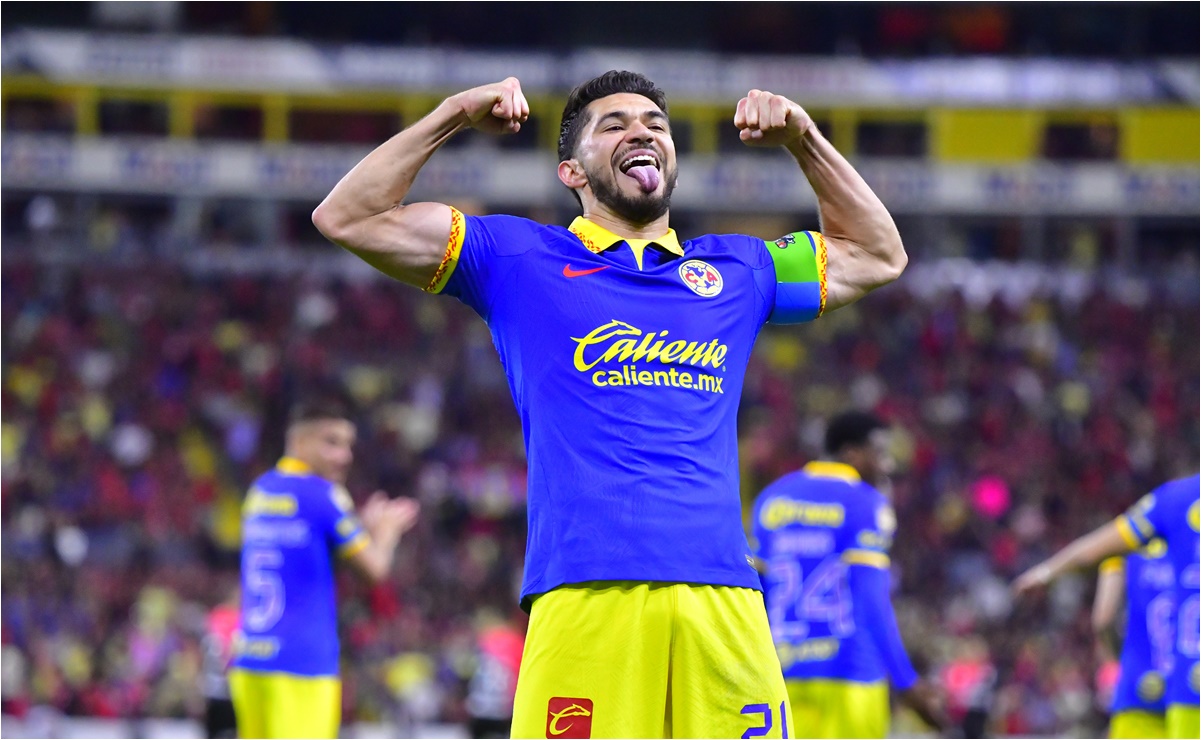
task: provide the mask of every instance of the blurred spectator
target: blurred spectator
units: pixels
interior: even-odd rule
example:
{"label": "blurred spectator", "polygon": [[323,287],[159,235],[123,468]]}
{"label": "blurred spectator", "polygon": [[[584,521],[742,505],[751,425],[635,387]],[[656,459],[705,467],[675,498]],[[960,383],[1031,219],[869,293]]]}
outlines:
{"label": "blurred spectator", "polygon": [[469,733],[473,738],[506,738],[510,736],[516,687],[524,647],[525,615],[510,607],[521,615],[506,621],[490,611],[482,611],[477,617],[476,638],[476,666],[469,683],[466,704],[470,716]]}
{"label": "blurred spectator", "polygon": [[205,700],[204,724],[206,738],[237,738],[236,718],[230,692],[228,673],[233,655],[233,642],[239,619],[239,590],[236,586],[228,587],[230,594],[207,614],[206,631],[202,642],[203,656],[202,682],[201,690]]}

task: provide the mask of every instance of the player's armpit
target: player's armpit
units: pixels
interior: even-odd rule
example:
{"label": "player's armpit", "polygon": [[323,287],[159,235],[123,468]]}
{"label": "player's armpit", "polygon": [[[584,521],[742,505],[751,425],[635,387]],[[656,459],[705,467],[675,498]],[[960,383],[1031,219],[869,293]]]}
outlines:
{"label": "player's armpit", "polygon": [[449,277],[447,259],[453,245],[453,228],[458,217],[458,246],[462,245],[462,215],[447,205],[436,203],[416,203],[403,206],[399,205],[382,213],[358,220],[341,222],[322,213],[320,207],[314,212],[313,221],[326,237],[381,272],[395,279],[425,290],[435,283],[439,277]]}
{"label": "player's armpit", "polygon": [[825,234],[827,256],[826,277],[826,313],[855,302],[870,292],[897,279],[908,262],[898,234],[895,238],[895,246],[892,250],[898,255],[895,259],[882,259],[878,250],[870,251],[850,240]]}

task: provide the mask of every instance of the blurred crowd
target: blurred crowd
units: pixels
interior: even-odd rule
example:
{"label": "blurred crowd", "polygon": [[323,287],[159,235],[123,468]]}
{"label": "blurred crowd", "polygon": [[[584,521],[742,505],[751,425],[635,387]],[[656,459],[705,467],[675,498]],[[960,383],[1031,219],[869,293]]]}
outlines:
{"label": "blurred crowd", "polygon": [[[178,263],[59,265],[9,258],[3,269],[2,503],[3,712],[20,715],[42,705],[69,714],[109,717],[198,717],[203,709],[203,649],[208,611],[236,593],[240,499],[252,478],[275,463],[282,449],[282,421],[291,402],[309,392],[337,390],[354,402],[360,435],[349,489],[359,498],[378,488],[422,500],[422,522],[403,540],[391,581],[371,589],[344,572],[339,583],[347,721],[386,721],[403,730],[417,723],[469,721],[469,685],[480,664],[479,637],[503,624],[520,633],[525,619],[516,606],[525,540],[525,466],[519,422],[486,327],[465,306],[374,278],[243,275],[183,270]],[[911,653],[946,688],[954,714],[1006,735],[1097,731],[1104,707],[1087,615],[1092,574],[1062,582],[1042,599],[1014,605],[1006,583],[1019,570],[1121,510],[1157,483],[1196,469],[1198,454],[1198,319],[1196,297],[1176,302],[1157,290],[995,291],[936,289],[917,266],[911,278],[806,327],[768,327],[760,337],[747,378],[740,420],[742,491],[746,507],[768,482],[818,455],[824,417],[850,406],[873,409],[895,423],[901,472],[892,486],[900,524],[894,559],[897,609]],[[917,729],[903,714],[898,727]]]}

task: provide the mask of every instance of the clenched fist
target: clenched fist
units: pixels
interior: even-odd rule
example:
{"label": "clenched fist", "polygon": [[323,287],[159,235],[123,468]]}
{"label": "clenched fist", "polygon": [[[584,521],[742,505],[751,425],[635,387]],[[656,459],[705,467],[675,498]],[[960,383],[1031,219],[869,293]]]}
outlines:
{"label": "clenched fist", "polygon": [[481,86],[458,93],[448,100],[460,109],[472,128],[495,134],[515,133],[520,130],[522,122],[527,120],[530,112],[528,103],[521,90],[519,81],[514,77],[510,77],[500,82]]}
{"label": "clenched fist", "polygon": [[749,146],[766,147],[784,146],[797,141],[813,124],[812,119],[801,106],[783,96],[760,90],[754,89],[738,102],[733,122],[738,129],[741,141]]}

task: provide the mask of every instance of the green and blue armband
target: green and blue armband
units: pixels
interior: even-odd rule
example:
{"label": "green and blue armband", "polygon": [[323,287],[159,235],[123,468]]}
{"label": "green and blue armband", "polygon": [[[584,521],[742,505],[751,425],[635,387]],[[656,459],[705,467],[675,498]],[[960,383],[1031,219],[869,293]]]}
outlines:
{"label": "green and blue armband", "polygon": [[765,242],[765,246],[775,265],[777,285],[775,304],[768,320],[772,324],[791,324],[807,322],[820,317],[825,309],[827,294],[826,270],[827,266],[827,250],[824,236],[818,232],[804,231],[786,235],[772,242]]}

